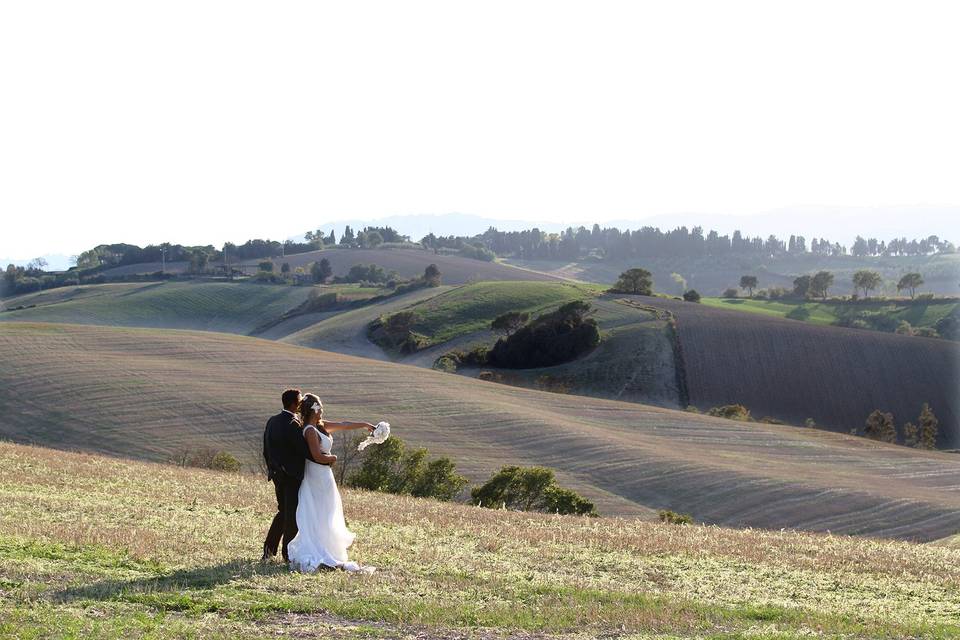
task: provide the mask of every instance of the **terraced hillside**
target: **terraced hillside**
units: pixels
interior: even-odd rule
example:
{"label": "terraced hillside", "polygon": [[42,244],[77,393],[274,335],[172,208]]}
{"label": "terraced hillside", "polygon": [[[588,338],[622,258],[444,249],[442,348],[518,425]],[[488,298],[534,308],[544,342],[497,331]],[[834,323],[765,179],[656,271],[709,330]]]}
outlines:
{"label": "terraced hillside", "polygon": [[331,418],[389,419],[408,441],[452,457],[475,482],[503,464],[543,464],[557,469],[560,480],[596,500],[603,514],[644,514],[661,507],[692,514],[699,521],[739,526],[782,527],[931,540],[960,532],[960,458],[949,453],[917,451],[832,433],[774,425],[739,423],[629,403],[532,391],[401,365],[328,353],[260,339],[211,333],[8,322],[0,325],[0,436],[18,441],[160,460],[184,448],[210,444],[240,454],[255,451],[265,417],[276,410],[278,392],[288,384],[318,391],[325,400]]}
{"label": "terraced hillside", "polygon": [[307,576],[257,561],[260,541],[274,508],[271,485],[258,478],[0,443],[0,638],[211,638],[238,640],[282,637],[335,639],[410,638],[548,640],[602,638],[945,638],[960,635],[960,551],[946,547],[828,535],[668,525],[631,520],[514,513],[366,492],[343,491],[349,527],[358,535],[350,556],[379,570],[368,577],[329,571]]}
{"label": "terraced hillside", "polygon": [[[324,258],[330,261],[334,275],[345,275],[353,265],[373,263],[397,272],[402,278],[420,277],[431,262],[437,264],[443,275],[443,282],[447,284],[458,284],[486,280],[518,280],[551,281],[559,279],[555,276],[510,266],[496,262],[486,262],[457,256],[437,255],[424,250],[402,249],[330,249],[273,258],[278,271],[282,263],[289,263],[294,270]],[[137,265],[127,265],[106,270],[102,273],[107,277],[154,273],[160,270],[160,263],[145,263]],[[188,263],[168,263],[167,272],[180,273],[187,269]],[[243,261],[232,266],[245,266],[248,272],[254,272],[261,259]]]}
{"label": "terraced hillside", "polygon": [[640,303],[671,311],[678,317],[678,332],[691,404],[702,409],[736,402],[747,406],[756,418],[769,415],[801,425],[809,417],[819,425],[845,432],[854,427],[862,427],[868,414],[875,409],[892,412],[898,424],[916,419],[924,402],[929,403],[941,422],[941,447],[960,447],[960,345],[945,340],[910,337],[872,331],[821,326],[757,314],[750,314],[659,298],[637,298]]}

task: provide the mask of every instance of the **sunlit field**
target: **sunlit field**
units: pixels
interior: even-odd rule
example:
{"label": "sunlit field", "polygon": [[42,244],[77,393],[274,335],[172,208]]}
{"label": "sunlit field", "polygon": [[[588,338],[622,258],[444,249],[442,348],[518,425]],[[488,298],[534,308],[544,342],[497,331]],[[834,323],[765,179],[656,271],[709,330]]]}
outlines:
{"label": "sunlit field", "polygon": [[530,634],[594,636],[879,637],[949,637],[960,634],[960,551],[944,547],[824,535],[672,525],[619,519],[524,514],[354,491],[343,492],[348,524],[359,535],[351,556],[380,570],[370,577],[337,572],[303,576],[258,560],[261,540],[273,508],[271,486],[262,479],[0,443],[0,637],[43,637],[166,638],[199,636],[229,638],[292,637],[497,637]]}

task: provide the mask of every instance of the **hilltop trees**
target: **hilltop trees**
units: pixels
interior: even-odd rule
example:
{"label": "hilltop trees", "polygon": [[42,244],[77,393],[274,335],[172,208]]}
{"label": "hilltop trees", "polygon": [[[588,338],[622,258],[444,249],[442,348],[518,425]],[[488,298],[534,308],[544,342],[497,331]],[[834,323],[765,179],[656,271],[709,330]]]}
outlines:
{"label": "hilltop trees", "polygon": [[890,443],[895,443],[897,438],[897,434],[892,414],[874,410],[868,417],[865,424],[864,435],[868,438]]}
{"label": "hilltop trees", "polygon": [[[924,403],[916,423],[907,421],[903,426],[903,444],[908,447],[923,449],[935,449],[939,431],[939,421],[933,412],[928,403]],[[897,443],[898,435],[892,413],[875,410],[867,418],[863,431],[864,436],[871,439],[889,443]],[[858,435],[857,428],[851,430],[851,435]]]}
{"label": "hilltop trees", "polygon": [[621,273],[616,283],[611,291],[615,293],[620,293],[640,295],[645,295],[649,296],[653,294],[653,285],[652,274],[647,270],[640,268],[632,268]]}
{"label": "hilltop trees", "polygon": [[864,297],[868,297],[870,292],[878,287],[882,281],[880,274],[874,271],[868,270],[859,270],[853,274],[852,281],[855,289],[862,289],[864,293]]}
{"label": "hilltop trees", "polygon": [[918,421],[918,437],[917,448],[928,449],[935,449],[939,428],[939,421],[927,403],[924,403]]}
{"label": "hilltop trees", "polygon": [[831,272],[825,271],[819,271],[811,278],[809,290],[810,295],[818,296],[823,299],[827,298],[828,292],[834,281],[834,276]]}
{"label": "hilltop trees", "polygon": [[901,277],[897,284],[897,288],[898,292],[905,289],[909,290],[911,299],[915,298],[916,289],[922,285],[924,281],[920,273],[908,273]]}
{"label": "hilltop trees", "polygon": [[756,276],[748,275],[741,276],[739,286],[744,289],[747,289],[749,297],[753,298],[753,291],[758,285],[758,279]]}

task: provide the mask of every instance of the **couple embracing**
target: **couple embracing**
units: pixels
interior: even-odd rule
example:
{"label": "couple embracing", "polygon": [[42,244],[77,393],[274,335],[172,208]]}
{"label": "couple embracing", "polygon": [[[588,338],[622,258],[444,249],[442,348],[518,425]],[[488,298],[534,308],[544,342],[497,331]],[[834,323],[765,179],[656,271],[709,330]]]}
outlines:
{"label": "couple embracing", "polygon": [[322,568],[337,568],[353,572],[373,572],[373,567],[363,567],[349,560],[347,550],[356,536],[346,528],[341,499],[331,467],[338,458],[332,454],[332,434],[338,431],[361,429],[374,430],[374,425],[364,422],[334,422],[322,420],[323,406],[319,397],[313,394],[302,395],[298,389],[288,389],[282,395],[283,411],[267,420],[263,439],[263,452],[270,480],[274,483],[278,508],[264,543],[263,558],[266,562],[274,557],[282,543],[282,557],[294,569],[310,573]]}

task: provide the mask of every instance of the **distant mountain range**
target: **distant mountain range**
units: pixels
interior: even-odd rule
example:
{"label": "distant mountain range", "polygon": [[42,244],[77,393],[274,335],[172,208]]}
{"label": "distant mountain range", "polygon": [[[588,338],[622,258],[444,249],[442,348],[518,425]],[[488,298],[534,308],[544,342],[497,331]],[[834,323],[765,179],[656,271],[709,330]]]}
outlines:
{"label": "distant mountain range", "polygon": [[[809,239],[822,237],[849,246],[858,235],[886,241],[897,237],[918,238],[934,235],[956,242],[960,240],[960,206],[917,205],[880,207],[790,207],[754,215],[734,215],[691,213],[681,213],[599,221],[600,226],[635,229],[650,225],[666,230],[682,226],[702,226],[706,231],[715,230],[724,235],[739,230],[745,235],[766,237],[772,234],[784,238],[794,235],[802,235]],[[328,232],[332,227],[339,237],[346,224],[355,230],[368,226],[390,226],[416,241],[428,234],[469,236],[481,233],[492,226],[505,231],[516,231],[535,227],[547,232],[558,232],[570,227],[592,227],[594,220],[568,223],[511,219],[499,219],[463,213],[398,215],[375,219],[344,219],[321,224],[316,227]]]}

